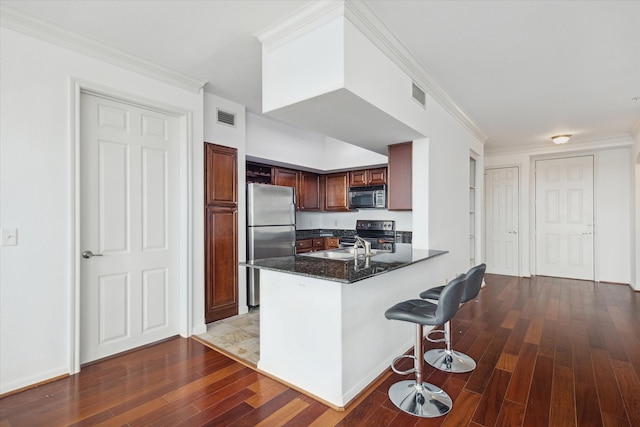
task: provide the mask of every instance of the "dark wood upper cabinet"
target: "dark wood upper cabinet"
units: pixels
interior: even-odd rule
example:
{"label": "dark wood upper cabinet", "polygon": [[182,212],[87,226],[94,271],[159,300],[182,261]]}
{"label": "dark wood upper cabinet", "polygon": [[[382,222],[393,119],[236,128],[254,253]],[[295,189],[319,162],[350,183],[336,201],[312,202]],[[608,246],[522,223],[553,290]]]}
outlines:
{"label": "dark wood upper cabinet", "polygon": [[349,185],[352,186],[363,186],[367,185],[367,171],[365,170],[358,170],[356,171],[350,171],[349,174]]}
{"label": "dark wood upper cabinet", "polygon": [[321,193],[320,176],[317,174],[306,172],[299,172],[298,189],[296,198],[297,205],[297,209],[301,211],[321,211]]}
{"label": "dark wood upper cabinet", "polygon": [[387,183],[387,168],[378,168],[372,169],[349,171],[349,185],[353,187],[354,186],[382,185]]}
{"label": "dark wood upper cabinet", "polygon": [[349,175],[348,171],[343,173],[337,173],[324,175],[325,189],[325,197],[324,210],[329,211],[348,211],[348,197]]}
{"label": "dark wood upper cabinet", "polygon": [[387,183],[387,168],[379,168],[375,169],[368,169],[368,185],[381,185]]}
{"label": "dark wood upper cabinet", "polygon": [[238,245],[237,238],[238,234],[237,189],[237,149],[205,143],[205,186],[205,322],[209,323],[238,314]]}
{"label": "dark wood upper cabinet", "polygon": [[272,180],[272,168],[271,166],[254,163],[250,162],[246,162],[246,183],[254,183],[271,184]]}
{"label": "dark wood upper cabinet", "polygon": [[210,205],[225,206],[235,206],[237,203],[237,150],[232,148],[206,143],[205,144],[205,170],[207,175],[205,181],[205,203],[208,207]]}
{"label": "dark wood upper cabinet", "polygon": [[295,170],[286,169],[282,168],[276,168],[273,168],[274,179],[273,180],[273,184],[281,186],[286,186],[294,188],[298,187],[297,186],[297,176],[298,172]]}
{"label": "dark wood upper cabinet", "polygon": [[388,145],[388,210],[412,210],[412,142],[396,144]]}

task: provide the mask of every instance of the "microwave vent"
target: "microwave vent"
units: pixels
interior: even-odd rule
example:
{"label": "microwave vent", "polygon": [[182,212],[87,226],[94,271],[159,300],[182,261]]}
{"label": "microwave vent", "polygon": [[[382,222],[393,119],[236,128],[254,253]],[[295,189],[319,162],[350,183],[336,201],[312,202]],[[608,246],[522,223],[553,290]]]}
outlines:
{"label": "microwave vent", "polygon": [[217,122],[223,124],[235,127],[235,124],[236,114],[232,113],[219,109],[217,109]]}
{"label": "microwave vent", "polygon": [[424,91],[414,82],[412,82],[412,98],[417,102],[424,107],[426,107],[426,95]]}

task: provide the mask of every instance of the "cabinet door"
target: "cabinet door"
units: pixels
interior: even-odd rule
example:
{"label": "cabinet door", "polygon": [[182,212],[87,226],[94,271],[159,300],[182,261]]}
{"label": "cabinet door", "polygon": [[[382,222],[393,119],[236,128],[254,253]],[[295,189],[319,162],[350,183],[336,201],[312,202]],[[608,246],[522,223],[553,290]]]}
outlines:
{"label": "cabinet door", "polygon": [[368,176],[367,185],[382,185],[387,183],[387,168],[378,168],[376,169],[372,169],[368,170]]}
{"label": "cabinet door", "polygon": [[348,211],[348,185],[349,181],[348,176],[350,174],[346,173],[338,173],[325,175],[325,211]]}
{"label": "cabinet door", "polygon": [[412,141],[406,143],[396,144],[388,146],[388,210],[412,210]]}
{"label": "cabinet door", "polygon": [[356,171],[350,171],[349,174],[349,185],[352,186],[363,186],[368,185],[367,172],[366,170],[358,170]]}
{"label": "cabinet door", "polygon": [[236,208],[214,207],[207,207],[205,230],[206,235],[205,254],[205,322],[208,323],[229,317],[238,314],[237,251],[237,212]]}
{"label": "cabinet door", "polygon": [[313,211],[319,211],[321,207],[320,204],[320,177],[316,174],[305,172],[300,172],[299,177],[299,190],[297,196],[297,206],[298,210]]}
{"label": "cabinet door", "polygon": [[293,170],[286,169],[280,168],[274,168],[274,185],[286,186],[294,188],[298,187],[297,186],[297,171]]}
{"label": "cabinet door", "polygon": [[205,185],[205,204],[208,206],[212,205],[223,206],[235,206],[237,203],[237,153],[236,149],[207,143],[205,143],[205,168],[206,172]]}

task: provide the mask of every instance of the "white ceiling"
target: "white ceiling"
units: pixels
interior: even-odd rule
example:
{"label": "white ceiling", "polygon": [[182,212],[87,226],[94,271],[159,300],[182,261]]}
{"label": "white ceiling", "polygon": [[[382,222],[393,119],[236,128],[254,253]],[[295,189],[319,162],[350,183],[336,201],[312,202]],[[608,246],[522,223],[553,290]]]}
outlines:
{"label": "white ceiling", "polygon": [[[486,135],[485,150],[489,152],[549,145],[551,135],[563,133],[573,134],[571,145],[626,135],[640,122],[640,102],[631,98],[640,97],[640,1],[451,1],[365,0],[368,5]],[[1,0],[10,5],[83,35],[97,39],[164,66],[209,82],[204,90],[244,105],[252,112],[261,112],[261,45],[255,35],[308,3],[294,0],[214,0],[116,1],[104,0],[58,1]]]}

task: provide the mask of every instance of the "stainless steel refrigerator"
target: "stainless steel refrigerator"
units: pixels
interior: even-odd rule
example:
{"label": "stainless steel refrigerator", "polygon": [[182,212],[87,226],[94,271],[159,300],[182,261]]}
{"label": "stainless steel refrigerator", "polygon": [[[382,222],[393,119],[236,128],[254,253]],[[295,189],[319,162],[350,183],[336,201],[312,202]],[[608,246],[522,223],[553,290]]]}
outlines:
{"label": "stainless steel refrigerator", "polygon": [[[251,183],[247,185],[247,260],[251,261],[266,258],[293,255],[295,254],[295,216],[294,189],[290,187]],[[260,302],[260,290],[259,269],[247,268],[248,306],[258,306]]]}

